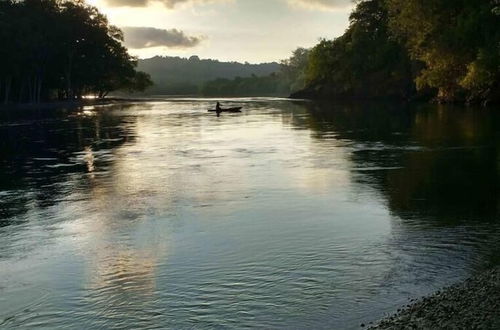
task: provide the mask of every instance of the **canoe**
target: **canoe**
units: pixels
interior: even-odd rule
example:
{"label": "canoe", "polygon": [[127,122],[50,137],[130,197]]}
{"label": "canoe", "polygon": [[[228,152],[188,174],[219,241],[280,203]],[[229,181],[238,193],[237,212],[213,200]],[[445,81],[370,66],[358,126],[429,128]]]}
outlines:
{"label": "canoe", "polygon": [[[226,112],[235,113],[239,113],[243,111],[241,111],[242,107],[234,107],[232,108],[221,109],[220,112]],[[210,109],[209,112],[217,112],[217,110],[215,109]]]}

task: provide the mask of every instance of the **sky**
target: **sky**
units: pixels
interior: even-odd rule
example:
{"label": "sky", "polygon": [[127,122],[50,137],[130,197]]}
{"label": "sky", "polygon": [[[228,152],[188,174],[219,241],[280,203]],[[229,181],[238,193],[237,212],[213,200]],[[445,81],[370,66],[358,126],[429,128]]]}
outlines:
{"label": "sky", "polygon": [[351,0],[88,0],[87,2],[99,8],[108,18],[111,24],[118,26],[124,31],[126,45],[129,49],[130,53],[141,58],[148,58],[156,55],[189,57],[193,55],[225,61],[234,61],[256,63],[278,61],[289,57],[292,51],[298,47],[312,47],[322,38],[332,39],[343,34],[348,25],[348,17],[352,7]]}

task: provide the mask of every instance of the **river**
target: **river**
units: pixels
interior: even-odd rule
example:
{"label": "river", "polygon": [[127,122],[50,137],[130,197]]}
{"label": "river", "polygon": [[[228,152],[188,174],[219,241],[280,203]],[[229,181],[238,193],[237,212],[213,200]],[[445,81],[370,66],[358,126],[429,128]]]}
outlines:
{"label": "river", "polygon": [[243,105],[243,113],[216,116],[205,111],[216,103],[207,99],[171,99],[64,110],[1,114],[0,124],[0,328],[136,329],[141,328],[203,329],[210,328],[321,329],[359,329],[360,324],[378,320],[413,299],[430,293],[439,288],[460,281],[498,260],[500,232],[500,115],[492,109],[457,108],[432,105],[407,106],[372,103],[358,104],[323,104],[266,98],[222,99],[223,106]]}

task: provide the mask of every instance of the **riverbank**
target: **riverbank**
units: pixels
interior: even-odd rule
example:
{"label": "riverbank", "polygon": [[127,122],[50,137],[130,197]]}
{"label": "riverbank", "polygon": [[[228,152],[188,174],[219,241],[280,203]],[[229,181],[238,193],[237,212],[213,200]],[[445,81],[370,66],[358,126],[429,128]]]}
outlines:
{"label": "riverbank", "polygon": [[375,330],[418,329],[500,329],[500,267],[495,268],[456,285],[450,287],[417,301],[390,317],[381,321],[378,325],[368,328]]}
{"label": "riverbank", "polygon": [[144,101],[143,99],[115,98],[106,98],[102,99],[86,99],[67,101],[56,101],[36,103],[9,104],[4,105],[0,105],[0,111],[5,110],[47,110],[60,108],[64,108],[69,109],[78,108],[84,106],[105,105],[123,103],[135,102]]}

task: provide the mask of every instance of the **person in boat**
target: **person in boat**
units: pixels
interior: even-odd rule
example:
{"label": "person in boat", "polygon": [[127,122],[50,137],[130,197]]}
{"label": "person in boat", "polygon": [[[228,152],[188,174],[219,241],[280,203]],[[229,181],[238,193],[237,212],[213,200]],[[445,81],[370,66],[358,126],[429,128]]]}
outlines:
{"label": "person in boat", "polygon": [[219,102],[217,102],[216,107],[217,118],[218,117],[219,117],[222,111],[222,109]]}

